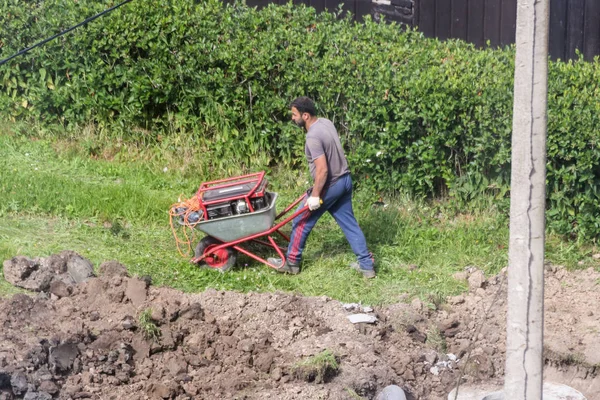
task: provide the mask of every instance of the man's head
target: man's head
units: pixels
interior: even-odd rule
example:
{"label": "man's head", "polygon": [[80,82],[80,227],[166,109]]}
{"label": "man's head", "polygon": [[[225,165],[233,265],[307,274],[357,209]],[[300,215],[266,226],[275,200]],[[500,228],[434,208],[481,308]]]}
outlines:
{"label": "man's head", "polygon": [[315,117],[316,113],[314,102],[309,98],[305,96],[296,98],[290,105],[290,107],[292,114],[292,119],[294,123],[300,127],[305,128],[306,126],[306,122],[310,120]]}

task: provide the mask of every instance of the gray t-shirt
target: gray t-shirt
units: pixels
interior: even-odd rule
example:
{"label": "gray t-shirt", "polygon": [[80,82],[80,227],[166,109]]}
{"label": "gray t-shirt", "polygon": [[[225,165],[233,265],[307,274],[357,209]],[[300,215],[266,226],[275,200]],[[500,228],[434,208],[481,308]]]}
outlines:
{"label": "gray t-shirt", "polygon": [[314,160],[324,154],[326,158],[328,169],[328,175],[325,187],[327,187],[334,183],[342,176],[350,172],[348,166],[344,151],[341,145],[337,131],[332,122],[325,118],[319,118],[316,122],[311,125],[306,135],[305,152],[313,181],[315,178],[315,169]]}

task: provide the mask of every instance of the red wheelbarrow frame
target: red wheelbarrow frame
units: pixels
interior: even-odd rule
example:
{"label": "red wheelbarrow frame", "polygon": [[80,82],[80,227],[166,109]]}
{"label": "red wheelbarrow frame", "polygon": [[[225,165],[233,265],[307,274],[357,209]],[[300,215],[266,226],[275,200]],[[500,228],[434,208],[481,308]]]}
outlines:
{"label": "red wheelbarrow frame", "polygon": [[[268,247],[275,249],[281,259],[285,262],[286,258],[284,252],[286,249],[279,246],[275,241],[271,235],[276,232],[288,242],[291,241],[289,237],[279,230],[291,221],[297,216],[309,211],[308,206],[306,205],[269,229],[264,231],[228,242],[224,242],[221,244],[211,247],[210,253],[201,255],[201,256],[192,258],[190,262],[196,264],[204,260],[209,258],[211,254],[215,254],[226,248],[232,248],[272,268],[278,268],[266,260],[251,252],[239,246],[239,244],[250,241]],[[283,211],[275,217],[275,222],[287,214],[297,205],[307,197],[307,193],[304,193]],[[269,243],[258,239],[265,236],[268,237]],[[209,264],[210,268],[219,269],[219,267],[214,267]]]}
{"label": "red wheelbarrow frame", "polygon": [[[203,215],[208,215],[207,206],[240,199],[244,199],[251,213],[255,211],[250,200],[251,198],[263,196],[266,186],[263,182],[266,183],[264,170],[262,172],[250,174],[202,183],[196,193],[200,207],[203,212]],[[241,196],[233,196],[221,198],[210,201],[204,201],[203,196],[205,192],[216,189],[222,189],[242,185],[251,183],[255,184],[250,191]]]}

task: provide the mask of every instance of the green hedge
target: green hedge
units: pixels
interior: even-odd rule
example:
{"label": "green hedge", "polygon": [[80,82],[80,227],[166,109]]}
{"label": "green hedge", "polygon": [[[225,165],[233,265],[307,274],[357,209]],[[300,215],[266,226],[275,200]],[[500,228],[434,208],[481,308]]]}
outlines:
{"label": "green hedge", "polygon": [[[190,141],[211,149],[206,156],[216,160],[236,159],[251,166],[259,154],[267,154],[275,164],[302,165],[302,133],[290,123],[287,106],[294,97],[305,94],[317,100],[320,112],[338,125],[354,173],[362,184],[384,193],[401,190],[424,196],[454,196],[467,202],[485,193],[505,200],[509,189],[514,49],[478,49],[459,41],[439,42],[393,24],[378,24],[367,18],[361,25],[331,13],[318,14],[306,6],[269,6],[260,11],[239,5],[227,6],[216,0],[195,3],[185,0],[137,0],[86,26],[0,68],[3,89],[0,95],[0,112],[4,118],[65,125],[69,130],[91,122],[121,138],[152,144],[159,136],[189,134]],[[600,235],[597,132],[600,125],[600,62],[587,63],[582,60],[549,64],[548,201],[550,226],[563,233],[594,237]],[[84,0],[77,2],[0,0],[1,58],[109,7],[113,3]]]}

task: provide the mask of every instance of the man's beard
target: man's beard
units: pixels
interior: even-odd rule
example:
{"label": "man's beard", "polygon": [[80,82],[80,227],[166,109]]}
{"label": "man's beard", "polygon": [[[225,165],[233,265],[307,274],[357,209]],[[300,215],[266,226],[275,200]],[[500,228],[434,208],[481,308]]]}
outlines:
{"label": "man's beard", "polygon": [[294,123],[299,127],[304,128],[306,124],[306,122],[302,119],[301,119],[298,121],[294,120]]}

